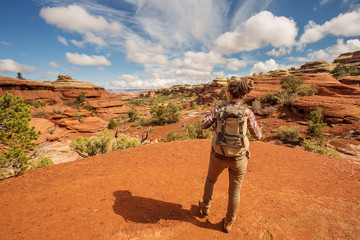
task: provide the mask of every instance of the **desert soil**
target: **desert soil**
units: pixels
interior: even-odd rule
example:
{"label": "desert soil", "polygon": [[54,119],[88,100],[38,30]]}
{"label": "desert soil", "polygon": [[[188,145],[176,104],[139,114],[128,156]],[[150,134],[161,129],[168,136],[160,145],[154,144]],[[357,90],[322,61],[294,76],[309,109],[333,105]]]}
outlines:
{"label": "desert soil", "polygon": [[236,222],[230,234],[221,233],[221,221],[226,212],[227,194],[227,171],[220,176],[216,185],[214,200],[210,215],[205,218],[201,217],[197,203],[201,196],[207,170],[210,147],[210,140],[191,140],[166,143],[160,143],[106,154],[32,170],[21,176],[0,181],[0,197],[1,201],[0,222],[0,239],[187,239],[355,239],[360,239],[360,165],[355,163],[273,144],[261,142],[251,142],[252,157],[249,161],[248,169],[241,193],[241,203]]}

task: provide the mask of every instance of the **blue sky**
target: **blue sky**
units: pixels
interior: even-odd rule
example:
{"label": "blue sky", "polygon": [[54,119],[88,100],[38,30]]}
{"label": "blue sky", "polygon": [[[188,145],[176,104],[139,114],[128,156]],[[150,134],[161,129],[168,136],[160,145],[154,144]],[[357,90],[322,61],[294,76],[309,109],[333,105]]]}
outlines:
{"label": "blue sky", "polygon": [[141,0],[2,0],[0,4],[0,75],[14,77],[18,71],[27,79],[56,81],[58,74],[70,75],[75,79],[94,83],[109,89],[126,89],[130,88],[145,89],[167,87],[177,84],[197,84],[209,82],[216,77],[245,76],[277,69],[287,69],[291,67],[299,67],[306,62],[317,60],[325,60],[332,62],[340,53],[360,51],[360,0],[304,0],[300,1],[272,0],[152,0],[145,1]]}

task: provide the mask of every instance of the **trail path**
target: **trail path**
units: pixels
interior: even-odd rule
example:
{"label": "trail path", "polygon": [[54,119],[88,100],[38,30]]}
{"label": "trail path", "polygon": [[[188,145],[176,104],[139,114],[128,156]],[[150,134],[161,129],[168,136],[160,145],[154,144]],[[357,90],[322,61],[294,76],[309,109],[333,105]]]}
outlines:
{"label": "trail path", "polygon": [[210,147],[210,140],[192,140],[179,142],[161,143],[110,153],[89,158],[55,165],[31,171],[19,177],[0,181],[0,238],[5,240],[10,239],[170,239],[352,239],[360,239],[360,165],[339,159],[335,159],[296,149],[259,142],[251,142],[252,154],[243,186],[238,220],[229,234],[222,233],[220,220],[225,216],[227,197],[227,171],[221,175],[216,185],[214,200],[210,215],[206,218],[200,218],[197,203],[201,196],[207,170]]}

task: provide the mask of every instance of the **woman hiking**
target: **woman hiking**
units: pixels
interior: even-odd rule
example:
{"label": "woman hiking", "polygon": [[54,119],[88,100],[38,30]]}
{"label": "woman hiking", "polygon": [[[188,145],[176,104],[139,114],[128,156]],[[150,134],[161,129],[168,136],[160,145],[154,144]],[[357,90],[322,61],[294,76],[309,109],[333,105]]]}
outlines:
{"label": "woman hiking", "polygon": [[260,140],[262,135],[261,129],[258,125],[253,112],[243,105],[244,97],[253,90],[254,84],[252,80],[244,79],[240,81],[233,80],[229,82],[226,94],[227,102],[216,107],[207,115],[203,118],[201,128],[205,129],[215,125],[216,132],[213,138],[210,156],[210,160],[202,200],[199,201],[199,206],[203,215],[207,216],[209,213],[215,184],[219,175],[227,168],[229,173],[228,201],[227,212],[222,224],[222,228],[225,233],[229,233],[233,224],[235,221],[240,202],[240,192],[243,180],[247,167],[248,159],[250,158],[249,143],[247,135],[248,130],[255,139]]}

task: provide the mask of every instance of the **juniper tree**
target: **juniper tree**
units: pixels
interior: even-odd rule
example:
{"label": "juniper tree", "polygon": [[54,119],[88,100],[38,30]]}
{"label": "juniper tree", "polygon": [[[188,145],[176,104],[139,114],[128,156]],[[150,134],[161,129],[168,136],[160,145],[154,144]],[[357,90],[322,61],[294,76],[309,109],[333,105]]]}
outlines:
{"label": "juniper tree", "polygon": [[5,93],[5,95],[0,98],[0,146],[1,150],[0,155],[0,169],[12,170],[11,174],[16,175],[25,172],[28,167],[30,158],[31,160],[30,152],[34,150],[36,146],[36,141],[40,135],[40,131],[35,131],[35,128],[29,126],[29,121],[31,120],[30,109],[28,105],[24,103],[23,99],[19,96],[16,97],[9,93]]}

